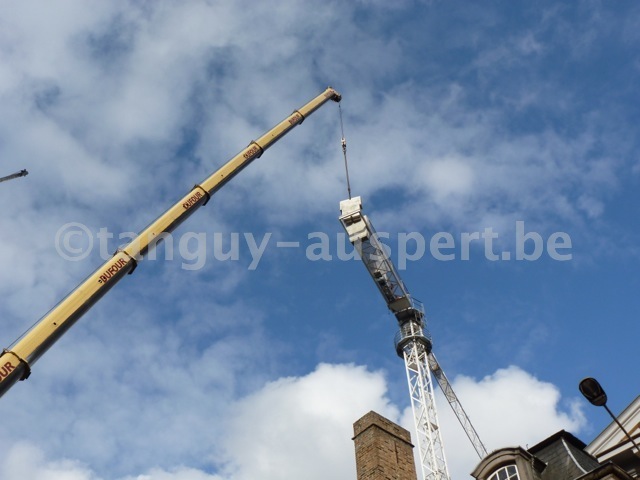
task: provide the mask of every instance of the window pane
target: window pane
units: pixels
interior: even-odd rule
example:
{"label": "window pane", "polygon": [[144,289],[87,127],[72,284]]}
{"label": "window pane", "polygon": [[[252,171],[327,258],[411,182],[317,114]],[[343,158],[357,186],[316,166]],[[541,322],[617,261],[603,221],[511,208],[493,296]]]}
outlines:
{"label": "window pane", "polygon": [[501,468],[493,473],[489,478],[489,480],[517,480],[519,479],[516,466],[514,465],[509,465]]}

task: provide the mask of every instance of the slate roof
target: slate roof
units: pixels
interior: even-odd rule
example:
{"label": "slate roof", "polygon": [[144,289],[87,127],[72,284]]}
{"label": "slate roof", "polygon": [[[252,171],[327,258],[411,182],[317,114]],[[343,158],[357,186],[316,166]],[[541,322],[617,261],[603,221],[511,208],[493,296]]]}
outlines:
{"label": "slate roof", "polygon": [[601,466],[596,459],[583,450],[587,445],[567,431],[562,430],[527,450],[548,465],[542,472],[542,480],[574,480]]}

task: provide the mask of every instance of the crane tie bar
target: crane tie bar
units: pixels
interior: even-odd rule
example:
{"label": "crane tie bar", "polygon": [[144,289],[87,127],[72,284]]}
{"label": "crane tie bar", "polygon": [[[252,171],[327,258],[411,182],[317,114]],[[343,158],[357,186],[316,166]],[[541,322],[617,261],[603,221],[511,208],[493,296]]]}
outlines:
{"label": "crane tie bar", "polygon": [[341,143],[343,154],[345,167],[347,187],[348,193],[348,198],[350,199],[352,198],[351,193],[350,181],[349,176],[347,154],[347,146],[346,139],[344,133],[343,121],[341,105],[340,102],[338,105],[339,111],[341,131],[342,138],[341,139]]}

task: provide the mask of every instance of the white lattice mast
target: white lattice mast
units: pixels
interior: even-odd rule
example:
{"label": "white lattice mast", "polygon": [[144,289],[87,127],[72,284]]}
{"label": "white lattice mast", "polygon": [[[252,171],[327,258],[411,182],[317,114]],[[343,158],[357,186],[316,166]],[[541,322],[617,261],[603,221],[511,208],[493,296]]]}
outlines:
{"label": "white lattice mast", "polygon": [[417,437],[417,442],[420,466],[424,480],[449,480],[449,476],[436,408],[431,372],[433,373],[455,414],[480,457],[485,457],[487,452],[436,359],[432,351],[432,342],[426,326],[424,307],[420,302],[412,298],[394,267],[367,216],[362,213],[361,197],[354,197],[340,203],[341,214],[340,220],[362,260],[384,298],[387,305],[398,321],[399,330],[395,338],[395,346],[398,356],[404,359]]}
{"label": "white lattice mast", "polygon": [[418,450],[423,478],[427,480],[448,480],[449,476],[439,424],[428,359],[432,346],[430,338],[425,334],[424,323],[424,310],[419,302],[413,300],[413,306],[406,311],[407,315],[395,338],[396,351],[399,356],[404,359],[417,438]]}

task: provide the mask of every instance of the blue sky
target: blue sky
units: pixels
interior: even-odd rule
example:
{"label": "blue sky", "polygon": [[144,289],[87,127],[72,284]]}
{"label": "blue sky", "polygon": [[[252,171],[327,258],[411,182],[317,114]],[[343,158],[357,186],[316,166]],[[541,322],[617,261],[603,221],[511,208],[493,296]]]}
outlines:
{"label": "blue sky", "polygon": [[[640,10],[635,2],[536,3],[415,1],[275,2],[84,2],[0,2],[0,176],[27,168],[30,176],[0,184],[0,285],[3,346],[7,346],[102,263],[100,246],[111,252],[254,139],[330,85],[341,92],[352,188],[399,264],[405,235],[409,257],[425,242],[400,273],[412,294],[425,303],[436,354],[487,447],[534,444],[564,427],[588,443],[608,423],[604,412],[585,403],[576,385],[584,376],[598,377],[609,394],[611,410],[620,411],[636,397],[638,282],[637,278],[638,104]],[[241,480],[251,478],[355,478],[351,424],[371,409],[410,427],[409,401],[403,366],[392,347],[395,323],[360,262],[338,258],[339,244],[345,247],[337,207],[346,196],[338,108],[329,103],[274,146],[173,233],[172,242],[121,282],[33,367],[33,375],[3,397],[5,416],[0,437],[0,471],[3,478],[107,480]],[[478,460],[441,396],[438,406],[452,477],[465,478]],[[89,236],[70,243],[85,257],[72,259],[60,253],[61,229],[71,223],[82,225]],[[329,241],[325,258],[311,258],[320,234]],[[483,233],[497,235],[489,252],[508,259],[489,260]],[[561,248],[562,260],[550,256],[548,241]],[[220,260],[238,238],[237,257]],[[278,242],[300,242],[297,248],[277,247]]]}

